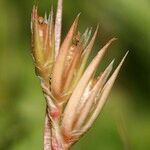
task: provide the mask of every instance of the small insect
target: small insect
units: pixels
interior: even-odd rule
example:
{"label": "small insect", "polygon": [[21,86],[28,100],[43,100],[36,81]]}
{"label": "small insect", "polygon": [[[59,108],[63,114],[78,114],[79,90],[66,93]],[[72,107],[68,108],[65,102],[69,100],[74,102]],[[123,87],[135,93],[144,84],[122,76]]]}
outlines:
{"label": "small insect", "polygon": [[79,43],[80,41],[80,33],[79,33],[74,37],[73,42],[73,43],[76,47]]}

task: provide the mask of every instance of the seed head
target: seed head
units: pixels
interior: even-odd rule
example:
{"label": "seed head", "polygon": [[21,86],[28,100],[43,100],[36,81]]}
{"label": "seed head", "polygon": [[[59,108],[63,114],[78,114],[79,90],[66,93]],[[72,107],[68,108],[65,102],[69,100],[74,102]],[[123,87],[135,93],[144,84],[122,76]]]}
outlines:
{"label": "seed head", "polygon": [[38,10],[37,6],[33,6],[32,19],[32,52],[34,60],[36,71],[37,76],[40,78],[43,91],[47,102],[48,108],[46,122],[47,123],[48,116],[52,125],[52,135],[56,136],[54,142],[52,136],[52,145],[63,147],[65,144],[68,147],[78,140],[91,126],[101,111],[116,79],[123,63],[128,53],[124,56],[121,62],[113,73],[110,76],[113,66],[114,60],[110,63],[106,69],[97,77],[94,75],[97,69],[111,44],[117,39],[113,37],[106,45],[101,48],[95,57],[87,67],[87,62],[93,47],[98,31],[99,25],[91,37],[92,29],[86,29],[82,35],[78,30],[78,26],[79,18],[80,14],[76,17],[67,34],[63,40],[61,39],[62,17],[62,0],[58,0],[58,5],[56,15],[56,20],[53,19],[53,10],[52,8],[48,19],[45,14],[45,18],[38,15]]}

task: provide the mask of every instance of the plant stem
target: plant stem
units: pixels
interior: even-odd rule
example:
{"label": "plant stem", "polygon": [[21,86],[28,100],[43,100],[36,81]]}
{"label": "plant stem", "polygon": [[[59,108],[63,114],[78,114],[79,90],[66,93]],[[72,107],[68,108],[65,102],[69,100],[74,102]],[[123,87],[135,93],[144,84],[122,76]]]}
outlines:
{"label": "plant stem", "polygon": [[48,82],[41,80],[41,86],[45,97],[46,103],[46,112],[45,117],[44,134],[44,150],[68,150],[69,146],[68,144],[65,144],[64,139],[62,135],[60,127],[61,113],[61,106],[59,106],[53,102],[51,95],[50,90],[49,82]]}

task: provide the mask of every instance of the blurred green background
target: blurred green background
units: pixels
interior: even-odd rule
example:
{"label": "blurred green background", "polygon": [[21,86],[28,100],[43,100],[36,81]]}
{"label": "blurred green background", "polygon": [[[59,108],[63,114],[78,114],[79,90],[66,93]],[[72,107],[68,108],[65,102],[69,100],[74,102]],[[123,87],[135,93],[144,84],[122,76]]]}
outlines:
{"label": "blurred green background", "polygon": [[[74,146],[73,150],[150,150],[150,0],[64,0],[63,27],[63,33],[64,35],[78,12],[82,12],[80,23],[80,31],[82,32],[86,29],[84,28],[93,26],[95,28],[98,22],[100,25],[100,29],[96,44],[93,51],[93,55],[112,37],[118,37],[118,41],[111,48],[107,55],[103,65],[101,65],[100,69],[110,62],[112,58],[116,57],[116,65],[128,49],[130,51],[129,55],[120,73],[116,83],[112,91],[106,106],[91,130],[83,137],[81,141]],[[33,0],[0,0],[0,150],[42,150],[42,141],[45,103],[39,84],[39,82],[35,76],[31,55],[30,40],[31,36],[30,31],[30,16],[33,4]],[[52,3],[56,9],[56,0],[40,0],[40,6],[41,14],[44,14],[44,10],[48,12]]]}

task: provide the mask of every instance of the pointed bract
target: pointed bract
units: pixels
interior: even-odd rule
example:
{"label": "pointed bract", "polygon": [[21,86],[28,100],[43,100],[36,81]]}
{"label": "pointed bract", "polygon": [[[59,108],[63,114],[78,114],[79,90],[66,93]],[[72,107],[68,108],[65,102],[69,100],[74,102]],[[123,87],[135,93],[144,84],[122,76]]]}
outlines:
{"label": "pointed bract", "polygon": [[91,111],[94,104],[98,95],[98,94],[101,90],[111,71],[113,66],[114,61],[113,60],[110,64],[102,74],[99,78],[96,84],[91,91],[91,93],[89,97],[86,102],[86,103],[82,108],[81,112],[80,113],[80,117],[78,117],[78,119],[74,129],[77,130],[79,130],[85,122],[86,119],[89,115],[90,111]]}
{"label": "pointed bract", "polygon": [[65,39],[64,40],[60,49],[59,55],[57,56],[53,71],[52,80],[52,84],[51,86],[53,94],[58,98],[58,102],[60,97],[61,99],[62,87],[63,75],[65,67],[65,63],[68,52],[69,49],[72,43],[73,38],[76,32],[77,27],[78,23],[79,16],[78,15],[74,22],[69,31]]}
{"label": "pointed bract", "polygon": [[83,128],[82,130],[85,132],[91,127],[93,123],[96,119],[101,111],[103,107],[106,102],[108,96],[117,77],[122,65],[123,65],[123,61],[124,63],[126,56],[127,58],[128,53],[129,52],[127,52],[118,66],[114,72],[111,76],[110,78],[105,85],[100,96],[99,101],[96,108],[95,109],[91,117],[87,123]]}
{"label": "pointed bract", "polygon": [[97,34],[99,26],[98,26],[91,40],[88,45],[85,49],[83,53],[83,55],[81,59],[82,59],[81,62],[81,64],[78,70],[74,81],[73,82],[71,89],[75,89],[74,88],[78,82],[82,75],[85,69],[88,59],[94,44]]}
{"label": "pointed bract", "polygon": [[35,6],[33,7],[32,16],[32,24],[31,22],[32,30],[32,54],[34,59],[36,71],[36,74],[45,80],[49,80],[49,77],[51,73],[53,60],[53,53],[54,49],[52,48],[54,43],[52,42],[48,42],[52,40],[52,37],[49,36],[49,31],[51,28],[51,27],[48,23],[47,19],[45,19],[42,17],[38,15],[38,10],[37,6]]}
{"label": "pointed bract", "polygon": [[94,104],[99,93],[103,87],[103,86],[105,83],[112,69],[114,61],[113,60],[110,64],[102,74],[99,78],[97,82],[93,88],[90,93],[91,93],[87,100],[85,105],[84,105],[80,111],[80,117],[78,117],[78,119],[74,128],[74,130],[79,130],[85,122],[85,121],[89,115],[89,114],[93,107],[95,107],[95,104]]}
{"label": "pointed bract", "polygon": [[89,81],[92,76],[92,75],[98,66],[107,50],[111,43],[115,40],[117,40],[114,38],[112,39],[99,51],[97,55],[93,60],[89,66],[88,66],[80,80],[73,92],[68,102],[64,112],[64,116],[62,122],[62,127],[65,128],[63,129],[68,131],[66,132],[70,132],[72,128],[73,123],[75,115],[75,112],[77,108],[77,106],[87,85]]}

